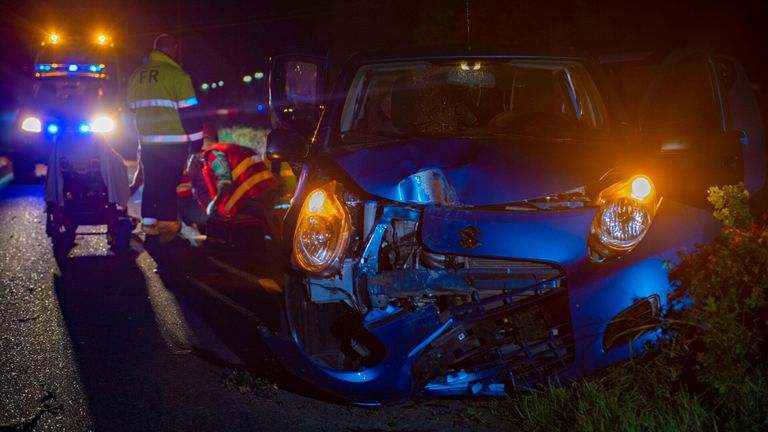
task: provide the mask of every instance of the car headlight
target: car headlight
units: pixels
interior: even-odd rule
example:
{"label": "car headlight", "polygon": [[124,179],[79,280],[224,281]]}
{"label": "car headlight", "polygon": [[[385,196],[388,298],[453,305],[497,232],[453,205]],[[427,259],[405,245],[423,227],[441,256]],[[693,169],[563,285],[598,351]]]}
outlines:
{"label": "car headlight", "polygon": [[106,115],[99,115],[94,118],[90,124],[90,130],[95,133],[100,133],[104,134],[113,132],[115,128],[115,123],[114,119],[110,116]]}
{"label": "car headlight", "polygon": [[302,205],[296,226],[293,242],[293,252],[296,263],[304,270],[314,273],[329,273],[336,269],[349,242],[350,228],[350,216],[346,206],[339,201],[335,194],[337,182],[333,181],[310,192]]}
{"label": "car headlight", "polygon": [[39,133],[42,131],[42,124],[39,118],[35,117],[27,117],[22,121],[21,125],[21,129],[28,132]]}
{"label": "car headlight", "polygon": [[655,187],[649,177],[639,175],[613,185],[600,192],[597,203],[600,207],[591,225],[588,243],[590,256],[593,261],[600,262],[623,255],[633,249],[644,237],[650,226],[660,201],[657,196]]}

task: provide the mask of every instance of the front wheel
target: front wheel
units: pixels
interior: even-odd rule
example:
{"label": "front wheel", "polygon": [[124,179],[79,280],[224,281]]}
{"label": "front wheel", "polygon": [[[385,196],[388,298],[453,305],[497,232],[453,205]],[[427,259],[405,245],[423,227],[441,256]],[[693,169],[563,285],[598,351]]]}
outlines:
{"label": "front wheel", "polygon": [[77,226],[69,222],[65,217],[61,208],[52,204],[48,204],[46,211],[46,234],[51,238],[54,254],[56,256],[65,256],[74,245]]}
{"label": "front wheel", "polygon": [[108,237],[108,243],[115,252],[121,252],[127,250],[130,245],[130,239],[135,225],[133,225],[131,218],[127,216],[118,216],[115,221],[113,226],[109,226]]}
{"label": "front wheel", "polygon": [[76,234],[76,226],[62,226],[59,231],[52,234],[51,238],[54,254],[55,256],[66,256],[69,251],[71,250],[74,245]]}

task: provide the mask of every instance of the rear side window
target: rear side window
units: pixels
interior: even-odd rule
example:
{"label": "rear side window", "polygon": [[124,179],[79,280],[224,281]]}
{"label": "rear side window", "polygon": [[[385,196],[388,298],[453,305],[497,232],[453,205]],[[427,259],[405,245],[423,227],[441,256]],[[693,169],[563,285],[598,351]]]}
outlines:
{"label": "rear side window", "polygon": [[709,129],[714,128],[721,124],[721,115],[717,98],[716,84],[713,80],[710,71],[709,63],[703,58],[692,57],[672,65],[660,79],[655,96],[651,102],[644,123],[646,127],[657,127],[676,122],[683,122]]}

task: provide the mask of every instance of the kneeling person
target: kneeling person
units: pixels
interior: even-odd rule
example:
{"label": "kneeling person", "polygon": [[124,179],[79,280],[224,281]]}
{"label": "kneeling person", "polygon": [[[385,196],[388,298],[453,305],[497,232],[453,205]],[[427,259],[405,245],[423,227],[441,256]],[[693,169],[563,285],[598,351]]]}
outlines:
{"label": "kneeling person", "polygon": [[[217,216],[230,217],[239,214],[246,214],[263,219],[268,225],[272,225],[272,211],[275,201],[281,194],[281,187],[259,155],[249,148],[233,143],[218,142],[216,130],[211,125],[205,125],[202,151],[190,158],[188,170],[196,200],[205,209],[208,216]],[[203,182],[207,190],[201,191],[199,185]]]}

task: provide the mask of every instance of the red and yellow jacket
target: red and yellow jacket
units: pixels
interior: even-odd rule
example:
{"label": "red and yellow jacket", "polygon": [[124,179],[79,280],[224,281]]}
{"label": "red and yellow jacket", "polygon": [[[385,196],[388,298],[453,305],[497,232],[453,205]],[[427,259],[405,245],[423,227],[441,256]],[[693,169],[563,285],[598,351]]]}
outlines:
{"label": "red and yellow jacket", "polygon": [[260,156],[248,148],[235,144],[219,142],[204,152],[204,160],[203,175],[205,179],[211,196],[215,196],[220,182],[232,181],[231,191],[222,201],[218,209],[220,214],[226,216],[232,216],[236,214],[244,202],[250,199],[257,199],[265,193],[279,189],[280,183],[272,175]]}

